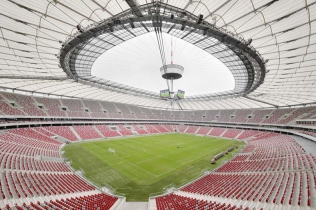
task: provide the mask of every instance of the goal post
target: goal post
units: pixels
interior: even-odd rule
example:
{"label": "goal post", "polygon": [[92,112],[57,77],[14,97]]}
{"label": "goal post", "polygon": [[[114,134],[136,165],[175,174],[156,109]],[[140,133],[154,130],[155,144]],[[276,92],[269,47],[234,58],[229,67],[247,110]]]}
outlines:
{"label": "goal post", "polygon": [[111,148],[108,148],[108,152],[113,153],[116,155],[116,153],[115,149]]}

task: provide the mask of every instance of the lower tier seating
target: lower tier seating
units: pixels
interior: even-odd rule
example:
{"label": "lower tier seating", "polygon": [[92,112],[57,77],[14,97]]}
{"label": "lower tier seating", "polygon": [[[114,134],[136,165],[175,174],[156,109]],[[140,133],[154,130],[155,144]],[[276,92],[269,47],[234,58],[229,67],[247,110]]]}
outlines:
{"label": "lower tier seating", "polygon": [[163,196],[156,199],[157,210],[209,210],[246,210],[250,209],[246,207],[247,208],[233,206],[229,204],[224,203],[220,203],[213,201],[198,200],[198,199],[181,196],[173,194]]}
{"label": "lower tier seating", "polygon": [[[250,140],[240,154],[236,156],[230,161],[209,174],[193,182],[171,194],[155,198],[157,209],[204,209],[253,209],[255,204],[259,204],[260,208],[265,205],[269,205],[269,209],[277,208],[281,205],[298,207],[304,209],[311,209],[312,205],[312,200],[316,195],[316,172],[314,171],[316,164],[316,158],[310,154],[306,154],[304,149],[293,140],[290,136],[272,133],[264,133],[256,134],[254,131],[255,136]],[[236,206],[232,205],[242,203],[244,207]],[[210,206],[213,202],[218,203],[211,207]],[[224,198],[226,202],[222,203]]]}
{"label": "lower tier seating", "polygon": [[82,139],[95,139],[102,138],[100,134],[92,127],[94,126],[89,126],[85,125],[87,126],[72,126],[74,129]]}
{"label": "lower tier seating", "polygon": [[[132,126],[117,125],[119,132],[112,130],[106,125],[87,126],[57,127],[52,127],[17,129],[8,130],[0,133],[0,197],[4,200],[14,200],[54,196],[73,195],[72,198],[62,200],[57,198],[49,200],[14,206],[12,208],[21,209],[110,209],[118,198],[103,194],[98,194],[83,196],[82,194],[94,191],[95,188],[76,175],[65,163],[52,160],[62,160],[60,150],[62,143],[51,138],[51,134],[59,133],[70,136],[76,132],[82,135],[83,139],[103,135],[108,137],[117,135],[121,133],[134,135],[128,128],[135,128],[153,133],[172,131],[176,129],[189,133],[214,134],[235,136],[236,132],[240,137],[247,132],[242,138],[247,140],[247,146],[230,161],[216,170],[182,188],[176,193],[156,198],[156,209],[193,209],[220,209],[224,210],[231,209],[254,209],[248,204],[252,202],[265,204],[293,206],[305,208],[315,207],[312,202],[315,197],[316,177],[316,159],[312,154],[307,154],[303,148],[289,136],[274,133],[231,130],[224,128],[211,128],[192,126],[153,125],[148,124],[140,126],[136,124]],[[231,202],[225,202],[219,199],[226,199],[232,201],[240,201],[238,205]],[[10,204],[5,208],[10,209]],[[202,199],[203,195],[207,199]]]}
{"label": "lower tier seating", "polygon": [[[117,197],[112,196],[105,194],[100,193],[93,195],[76,197],[57,200],[51,200],[48,202],[39,202],[35,203],[31,202],[30,206],[25,204],[21,206],[13,206],[18,210],[22,210],[26,209],[31,210],[42,210],[51,209],[58,210],[67,209],[71,209],[75,210],[76,209],[80,210],[84,209],[89,210],[91,209],[108,210],[113,206],[118,199]],[[12,209],[8,204],[5,209]]]}
{"label": "lower tier seating", "polygon": [[[118,198],[104,194],[98,194],[91,196],[76,197],[76,195],[99,192],[88,183],[71,170],[63,160],[60,151],[62,143],[56,140],[50,138],[54,132],[63,133],[67,130],[73,134],[73,131],[68,127],[46,127],[44,128],[24,128],[7,130],[0,133],[0,209],[81,209],[92,209],[96,208],[105,209],[110,209]],[[50,199],[64,196],[68,196],[66,200],[50,200]],[[94,127],[90,126],[85,130],[90,130]],[[41,203],[29,203],[35,200]],[[19,203],[14,206],[9,205],[13,203]],[[26,202],[27,204],[21,205],[22,202]],[[91,133],[86,137],[91,137]]]}
{"label": "lower tier seating", "polygon": [[145,125],[144,125],[147,131],[150,133],[155,134],[160,132],[151,125],[147,124]]}
{"label": "lower tier seating", "polygon": [[53,195],[74,193],[87,191],[94,190],[94,188],[76,175],[72,173],[63,174],[57,173],[49,173],[27,172],[22,172],[11,171],[2,173],[2,180],[6,180],[2,185],[7,189],[3,190],[6,198],[18,198],[38,196],[46,196]]}
{"label": "lower tier seating", "polygon": [[112,130],[106,125],[96,125],[95,127],[106,137],[114,137],[121,136],[116,130]]}
{"label": "lower tier seating", "polygon": [[133,133],[123,125],[118,125],[119,131],[123,136],[133,135]]}
{"label": "lower tier seating", "polygon": [[42,128],[44,129],[55,134],[71,141],[75,141],[78,140],[78,136],[77,138],[76,136],[70,128],[71,127],[65,126],[53,126],[49,127]]}

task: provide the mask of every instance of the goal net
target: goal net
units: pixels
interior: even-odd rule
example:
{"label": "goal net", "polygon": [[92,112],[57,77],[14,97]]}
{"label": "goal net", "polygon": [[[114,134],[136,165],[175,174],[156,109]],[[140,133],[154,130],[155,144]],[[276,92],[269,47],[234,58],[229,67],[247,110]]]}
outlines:
{"label": "goal net", "polygon": [[116,154],[116,153],[115,149],[111,148],[108,148],[108,152]]}

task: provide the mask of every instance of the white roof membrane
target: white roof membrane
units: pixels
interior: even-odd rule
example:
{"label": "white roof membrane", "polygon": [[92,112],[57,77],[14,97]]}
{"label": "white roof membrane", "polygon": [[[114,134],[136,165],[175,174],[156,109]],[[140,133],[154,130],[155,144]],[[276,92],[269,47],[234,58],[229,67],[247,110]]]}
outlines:
{"label": "white roof membrane", "polygon": [[[79,23],[84,27],[101,20],[109,18],[129,8],[125,1],[94,0],[82,1],[44,1],[30,0],[26,1],[8,0],[2,0],[0,10],[0,88],[5,89],[26,91],[72,97],[113,101],[155,108],[212,109],[255,108],[277,106],[284,106],[311,103],[316,102],[316,70],[316,0],[300,1],[292,0],[236,1],[204,0],[195,2],[178,0],[169,0],[168,4],[188,11],[198,16],[202,14],[207,21],[237,34],[246,39],[252,38],[252,45],[264,58],[270,60],[266,65],[268,72],[262,85],[253,92],[249,94],[247,98],[243,97],[227,99],[223,98],[210,101],[180,101],[178,105],[172,107],[170,102],[147,98],[130,94],[117,93],[78,83],[70,79],[63,79],[67,76],[59,66],[59,59],[55,56],[59,53],[61,45],[60,41],[66,40],[69,35],[77,31],[76,27]],[[186,90],[188,95],[203,91],[207,88],[209,92],[232,87],[230,83],[223,80],[222,74],[226,74],[224,70],[208,76],[206,71],[210,69],[211,64],[204,60],[201,51],[196,56],[198,60],[193,60],[194,56],[182,56],[182,62],[187,62],[188,66],[185,71],[184,77],[191,71],[197,71],[206,77],[194,77],[189,84],[185,82],[186,87],[176,83],[178,89]],[[148,48],[146,52],[140,53],[134,48],[135,55],[122,57],[110,65],[111,69],[122,68],[121,62],[131,62],[137,66],[141,64],[132,61],[140,57],[148,57],[143,63],[141,70],[158,67],[159,54]],[[146,76],[154,78],[140,84],[140,80],[135,77],[128,77],[122,71],[121,78],[119,73],[111,75],[113,80],[132,85],[143,85],[156,90],[160,89],[164,84],[156,80],[154,86],[150,82],[156,77],[153,73]],[[180,57],[181,53],[175,51],[175,63]],[[210,86],[206,87],[206,78],[211,79]],[[145,0],[138,0],[139,5],[147,4]],[[109,62],[110,58],[104,58],[103,65]],[[56,80],[48,80],[44,77],[56,77]],[[28,76],[39,77],[36,79],[27,79]]]}

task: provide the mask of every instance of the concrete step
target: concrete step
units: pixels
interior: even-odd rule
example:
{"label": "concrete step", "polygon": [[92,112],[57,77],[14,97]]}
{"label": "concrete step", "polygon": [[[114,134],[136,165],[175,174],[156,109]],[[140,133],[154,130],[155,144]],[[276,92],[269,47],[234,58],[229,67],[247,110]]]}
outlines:
{"label": "concrete step", "polygon": [[83,140],[82,139],[80,136],[75,130],[72,126],[69,126],[70,129],[79,140]]}
{"label": "concrete step", "polygon": [[286,188],[286,186],[289,175],[290,174],[286,173],[285,172],[284,177],[283,183],[279,192],[279,194],[276,199],[276,204],[281,204],[281,200],[285,192]]}
{"label": "concrete step", "polygon": [[107,138],[95,127],[97,126],[92,125],[94,126],[92,126],[95,130],[102,138]]}
{"label": "concrete step", "polygon": [[307,174],[304,172],[303,171],[301,176],[302,180],[302,187],[301,185],[302,190],[301,205],[302,206],[307,206],[308,195],[307,194]]}
{"label": "concrete step", "polygon": [[288,205],[289,203],[289,201],[292,190],[294,179],[294,173],[290,173],[290,180],[286,188],[286,194],[285,196],[283,205]]}

